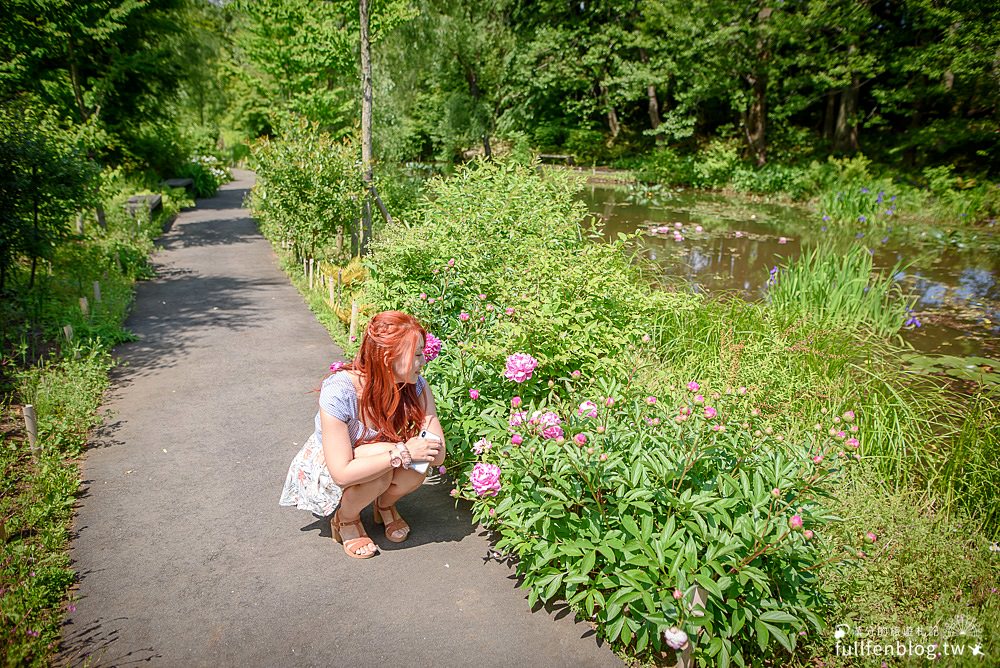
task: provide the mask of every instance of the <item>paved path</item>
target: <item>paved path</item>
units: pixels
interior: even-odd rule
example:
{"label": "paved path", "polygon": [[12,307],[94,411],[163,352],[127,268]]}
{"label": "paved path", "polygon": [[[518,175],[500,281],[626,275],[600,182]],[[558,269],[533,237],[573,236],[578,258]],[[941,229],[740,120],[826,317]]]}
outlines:
{"label": "paved path", "polygon": [[140,338],[116,351],[126,365],[118,370],[106,407],[114,411],[83,465],[84,491],[76,520],[72,556],[80,575],[78,607],[64,630],[65,661],[76,666],[88,655],[93,665],[232,666],[618,666],[622,662],[596,642],[589,627],[564,612],[531,611],[509,568],[483,559],[488,547],[464,508],[455,509],[444,484],[431,480],[399,506],[414,528],[410,541],[396,547],[375,532],[368,510],[362,518],[385,551],[368,562],[349,559],[331,539],[328,524],[305,512],[276,505],[289,461],[312,429],[318,387],[330,362],[341,354],[278,268],[276,258],[240,204],[253,175],[237,171],[237,180],[177,219],[154,258],[158,279],[139,285],[136,303],[127,325]]}

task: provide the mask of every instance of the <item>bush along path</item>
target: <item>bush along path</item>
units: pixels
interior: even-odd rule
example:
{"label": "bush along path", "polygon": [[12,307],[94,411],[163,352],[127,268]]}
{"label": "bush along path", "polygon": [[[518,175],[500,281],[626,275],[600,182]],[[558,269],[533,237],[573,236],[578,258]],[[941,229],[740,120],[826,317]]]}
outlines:
{"label": "bush along path", "polygon": [[71,555],[79,574],[79,598],[63,634],[67,661],[111,665],[148,659],[164,665],[585,665],[620,665],[618,658],[594,642],[590,626],[561,615],[532,614],[507,567],[483,563],[489,544],[476,533],[467,511],[456,510],[445,485],[433,478],[399,508],[414,528],[411,539],[399,546],[387,542],[364,512],[363,521],[384,552],[365,563],[344,558],[324,520],[276,504],[290,460],[311,429],[319,384],[339,352],[277,266],[275,256],[240,203],[253,175],[237,171],[235,181],[178,218],[154,258],[158,278],[140,286],[128,325],[138,339],[117,349],[122,362],[107,403],[113,414],[83,466],[84,486]]}

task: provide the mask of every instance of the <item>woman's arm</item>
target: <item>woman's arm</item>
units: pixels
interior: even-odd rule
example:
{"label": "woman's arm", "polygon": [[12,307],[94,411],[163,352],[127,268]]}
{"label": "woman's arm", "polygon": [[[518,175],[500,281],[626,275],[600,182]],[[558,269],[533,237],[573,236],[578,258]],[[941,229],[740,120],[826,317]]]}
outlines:
{"label": "woman's arm", "polygon": [[443,430],[437,415],[436,405],[430,385],[426,384],[421,396],[424,402],[424,408],[425,416],[423,426],[428,432],[435,434],[441,437],[441,446],[438,454],[432,462],[434,467],[442,465],[446,456],[446,447],[444,441]]}
{"label": "woman's arm", "polygon": [[323,449],[326,465],[334,482],[342,488],[370,481],[379,477],[392,470],[389,452],[396,448],[396,444],[385,442],[366,444],[363,448],[363,454],[355,452],[352,447],[347,425],[339,419],[329,415],[320,409]]}

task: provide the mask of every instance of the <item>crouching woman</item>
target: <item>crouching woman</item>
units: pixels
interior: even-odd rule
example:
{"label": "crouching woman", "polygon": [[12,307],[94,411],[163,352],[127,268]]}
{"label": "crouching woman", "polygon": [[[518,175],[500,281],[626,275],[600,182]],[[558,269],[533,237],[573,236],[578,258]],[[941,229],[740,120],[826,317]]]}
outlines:
{"label": "crouching woman", "polygon": [[429,467],[442,465],[446,452],[432,391],[420,372],[425,363],[424,350],[427,332],[414,317],[396,310],[376,314],[368,324],[355,359],[335,371],[323,383],[313,433],[290,465],[280,503],[327,516],[333,513],[330,520],[334,539],[343,544],[345,552],[353,558],[370,558],[379,549],[365,531],[360,519],[361,510],[373,502],[375,522],[385,525],[385,538],[396,543],[406,540],[411,529],[395,507],[398,501],[421,486]]}

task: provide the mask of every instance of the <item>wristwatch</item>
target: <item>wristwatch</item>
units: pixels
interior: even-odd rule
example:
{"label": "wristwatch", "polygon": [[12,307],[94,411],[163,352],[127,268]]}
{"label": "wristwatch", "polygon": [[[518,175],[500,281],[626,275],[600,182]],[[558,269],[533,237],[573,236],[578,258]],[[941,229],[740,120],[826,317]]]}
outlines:
{"label": "wristwatch", "polygon": [[394,449],[389,451],[390,457],[390,463],[392,468],[398,468],[402,466],[403,462],[402,458],[397,450]]}

